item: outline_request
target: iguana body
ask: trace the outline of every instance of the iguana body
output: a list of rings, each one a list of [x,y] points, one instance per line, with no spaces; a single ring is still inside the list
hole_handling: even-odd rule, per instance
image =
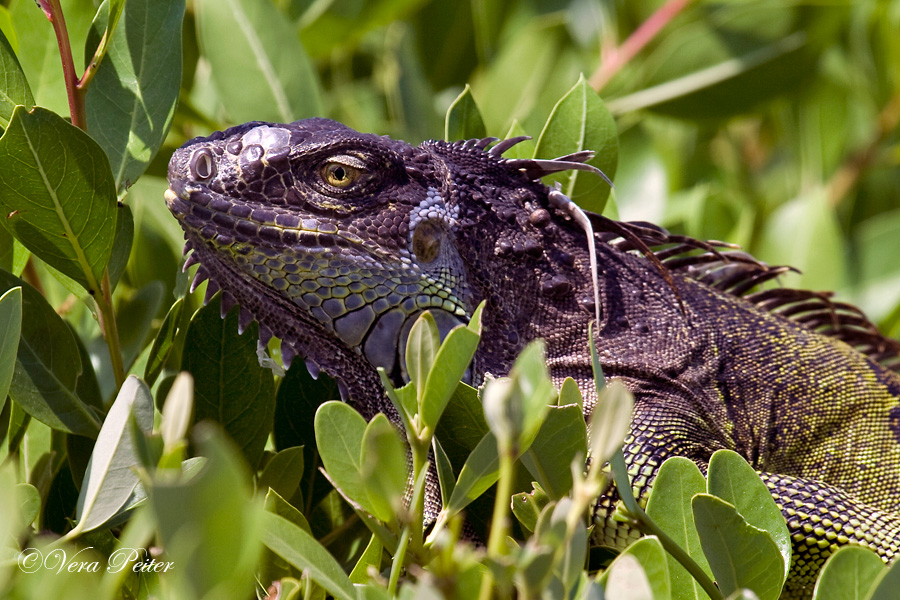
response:
[[[557,161],[505,160],[500,155],[513,141],[484,150],[494,139],[461,143],[427,142],[417,146],[351,130],[327,119],[312,119],[285,125],[250,123],[188,142],[170,161],[167,203],[186,231],[192,262],[199,262],[197,282],[209,277],[209,295],[223,289],[223,310],[240,303],[242,325],[258,320],[263,341],[279,336],[286,361],[301,354],[313,372],[321,369],[338,378],[343,393],[364,415],[393,411],[384,396],[374,367],[382,365],[395,380],[402,381],[405,337],[416,316],[426,308],[434,312],[442,332],[465,320],[479,302],[486,300],[482,339],[472,367],[475,384],[486,374],[506,374],[523,345],[538,337],[546,339],[549,367],[556,384],[573,376],[592,409],[595,397],[586,341],[587,324],[596,314],[586,236],[540,181],[541,175],[578,166],[584,154]],[[900,376],[882,364],[900,356],[898,343],[882,338],[855,308],[830,302],[826,295],[784,290],[746,294],[749,289],[781,272],[738,253],[722,254],[712,245],[672,235],[654,226],[618,223],[592,215],[599,267],[600,319],[595,338],[605,375],[620,378],[636,395],[635,415],[625,454],[643,497],[661,461],[671,455],[686,456],[703,466],[715,449],[735,449],[761,472],[788,521],[795,544],[791,588],[800,594],[824,559],[840,543],[864,543],[891,560],[900,541]],[[607,521],[598,528],[599,541],[621,545],[630,534]],[[631,251],[643,245],[666,248],[644,257]],[[601,520],[610,500],[599,502]]]

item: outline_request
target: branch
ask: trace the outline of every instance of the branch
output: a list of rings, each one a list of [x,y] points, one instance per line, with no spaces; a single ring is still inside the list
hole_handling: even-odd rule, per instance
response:
[[[686,7],[690,4],[692,0],[669,0],[635,30],[618,48],[612,48],[604,54],[601,64],[588,80],[591,86],[597,93],[611,80],[614,75],[654,38],[668,24]]]

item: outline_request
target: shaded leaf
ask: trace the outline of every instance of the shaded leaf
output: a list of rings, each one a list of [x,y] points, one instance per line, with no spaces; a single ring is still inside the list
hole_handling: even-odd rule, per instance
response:
[[[780,596],[784,575],[784,561],[775,542],[768,533],[748,524],[732,505],[717,497],[706,494],[697,494],[692,500],[693,515],[704,553],[720,590],[727,595],[743,588],[752,589],[761,600],[776,600]]]
[[[582,75],[571,90],[559,100],[550,115],[538,140],[534,157],[550,159],[585,150],[591,150],[596,153],[588,163],[600,169],[611,179],[615,174],[618,158],[618,142],[616,124],[600,97],[593,91]],[[545,182],[559,182],[562,186],[562,192],[585,209],[598,213],[602,212],[610,190],[609,185],[601,178],[590,173],[574,170],[546,177]]]
[[[572,489],[572,478],[571,463],[579,455],[583,461],[587,454],[587,434],[584,416],[579,405],[569,405],[564,407],[554,407],[547,412],[537,436],[529,448],[521,457],[521,461],[551,499],[559,500]]]
[[[646,509],[648,516],[708,574],[712,576],[708,561],[703,552],[694,522],[691,501],[692,497],[705,491],[706,481],[696,464],[684,457],[671,457],[664,462],[655,478]],[[702,588],[675,558],[667,554],[672,593],[672,597],[677,600],[698,599],[708,598]]]
[[[534,483],[532,492],[515,494],[512,500],[512,511],[522,526],[529,531],[535,531],[539,516],[550,500],[548,496],[538,484]]]
[[[258,486],[262,491],[269,487],[282,498],[291,498],[296,491],[303,475],[304,465],[304,446],[296,446],[279,451],[269,460],[259,477]]]
[[[183,298],[178,298],[170,308],[154,340],[144,371],[144,378],[148,385],[153,385],[163,368],[173,347],[181,318],[183,303]]]
[[[753,468],[737,453],[727,450],[719,450],[714,453],[710,459],[708,471],[708,492],[733,505],[737,511],[749,524],[770,534],[778,547],[784,561],[784,575],[783,584],[789,572],[792,549],[790,535],[784,518],[774,501],[771,493]]]
[[[350,580],[337,562],[319,542],[309,534],[280,516],[265,512],[262,521],[262,540],[265,545],[300,570],[309,572],[311,578],[337,598],[345,600],[356,600],[357,595]]]
[[[318,116],[323,113],[318,82],[311,64],[293,29],[269,0],[198,0],[194,5],[198,41],[203,54],[210,64],[213,80],[228,113],[235,122],[258,120],[287,123],[304,117]]]
[[[14,51],[4,35],[0,32],[0,78],[3,82],[0,92],[0,128],[6,129],[15,107],[20,104],[30,109],[35,103],[30,88]]]
[[[449,107],[446,115],[444,140],[452,142],[458,140],[479,139],[486,137],[486,129],[477,105],[474,100],[470,86],[467,84],[464,89]]]
[[[101,526],[118,513],[132,494],[138,482],[138,475],[133,469],[140,464],[128,424],[133,417],[143,433],[150,433],[153,426],[153,400],[149,389],[144,382],[134,376],[129,376],[123,384],[105,419],[95,444],[81,487],[76,510],[77,524],[73,532],[83,533]]]
[[[257,325],[253,323],[242,336],[237,333],[238,319],[237,311],[231,311],[224,320],[220,318],[220,297],[218,296],[205,307],[200,309],[193,317],[185,340],[182,361],[182,369],[190,372],[194,379],[194,422],[209,420],[220,423],[242,450],[249,464],[255,466],[260,460],[272,424],[274,411],[274,382],[270,370],[260,367],[256,352],[257,342]]]
[[[850,598],[857,599],[867,598],[872,585],[886,569],[882,559],[875,553],[869,549],[855,546],[844,546],[829,557],[819,574],[813,593],[813,600],[845,600]],[[892,594],[896,596],[896,589],[892,589]]]
[[[181,82],[181,41],[184,0],[131,0],[127,3],[114,1],[107,22],[94,23],[96,41],[108,26],[114,25],[124,6],[124,17],[115,29],[106,55],[89,87],[85,98],[87,130],[105,151],[110,161],[116,189],[120,195],[141,175],[162,144],[173,116]],[[89,53],[94,45],[88,40]]]
[[[102,150],[88,135],[48,110],[38,107],[29,112],[22,106],[15,110],[7,129],[0,141],[0,211],[11,216],[1,221],[22,244],[51,266],[76,281],[90,293],[100,293],[99,283],[110,258],[116,227],[116,206],[115,193],[108,160]]]
[[[13,287],[0,296],[0,411],[5,405],[16,363],[16,356],[20,342],[22,323],[22,287]]]
[[[0,292],[16,287],[22,287],[22,326],[14,373],[10,386],[9,394],[16,405],[35,418],[55,429],[94,438],[100,430],[100,423],[94,413],[76,394],[79,379],[82,375],[82,364],[78,347],[70,329],[36,290],[21,280],[4,271],[0,271]]]

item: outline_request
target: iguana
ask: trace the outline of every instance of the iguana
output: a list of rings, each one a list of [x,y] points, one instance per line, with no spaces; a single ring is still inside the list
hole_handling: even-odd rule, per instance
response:
[[[426,141],[418,146],[356,131],[336,122],[317,118],[282,124],[252,122],[189,141],[171,157],[166,203],[186,232],[187,266],[199,262],[194,285],[208,278],[207,299],[220,290],[223,313],[239,303],[241,329],[256,319],[262,344],[278,336],[285,366],[299,354],[313,374],[323,370],[337,379],[342,396],[369,418],[378,411],[392,412],[375,371],[380,365],[399,383],[403,381],[405,338],[420,311],[432,310],[442,335],[464,321],[484,299],[483,336],[470,371],[475,385],[487,374],[506,375],[518,353],[534,338],[544,338],[554,384],[573,376],[583,393],[587,413],[596,401],[586,337],[588,322],[599,315],[594,337],[606,377],[618,378],[634,393],[636,405],[624,453],[643,497],[666,456],[685,456],[702,466],[716,449],[735,449],[760,472],[787,520],[795,547],[788,593],[803,596],[826,556],[845,543],[867,545],[889,561],[900,548],[900,375],[900,343],[881,336],[857,308],[833,301],[829,294],[777,288],[753,291],[787,269],[766,265],[722,243],[694,240],[646,223],[624,223],[587,213],[593,240],[564,195],[540,182],[543,175],[586,166],[587,151],[553,160],[503,158],[503,154],[519,140]],[[629,534],[606,521],[597,528],[598,542],[622,545]],[[588,251],[595,248],[599,279],[595,296]],[[610,516],[601,497],[598,520]]]

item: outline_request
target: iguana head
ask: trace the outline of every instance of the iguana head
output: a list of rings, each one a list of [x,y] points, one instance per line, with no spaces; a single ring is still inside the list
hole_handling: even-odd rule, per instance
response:
[[[384,137],[359,133],[331,120],[310,119],[288,124],[249,123],[188,142],[170,160],[167,205],[185,230],[190,263],[200,261],[196,283],[209,278],[208,298],[222,288],[223,312],[240,303],[242,328],[255,318],[264,344],[273,335],[282,339],[282,355],[286,365],[298,354],[306,358],[308,366],[342,377],[355,400],[364,402],[381,392],[354,381],[381,366],[399,383],[405,376],[404,350],[410,326],[423,310],[432,311],[442,335],[468,319],[480,300],[488,301],[485,326],[488,331],[476,360],[484,370],[501,370],[533,335],[530,326],[541,295],[567,295],[574,289],[562,271],[575,268],[575,259],[561,246],[549,249],[543,239],[554,226],[547,205],[547,188],[538,181],[540,175],[581,163],[581,155],[566,162],[506,160],[500,155],[516,141],[503,142],[486,151],[494,139],[450,143],[431,141],[416,147]]]

